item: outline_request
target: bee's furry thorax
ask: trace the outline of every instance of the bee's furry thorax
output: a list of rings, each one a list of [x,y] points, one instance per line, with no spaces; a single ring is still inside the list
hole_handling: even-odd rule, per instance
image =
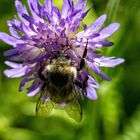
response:
[[[72,65],[71,60],[65,56],[61,55],[59,57],[55,58],[50,61],[50,64],[47,65],[45,69],[45,71],[50,72],[55,72],[64,74],[68,74],[72,75],[74,79],[77,77],[77,71],[76,67]]]

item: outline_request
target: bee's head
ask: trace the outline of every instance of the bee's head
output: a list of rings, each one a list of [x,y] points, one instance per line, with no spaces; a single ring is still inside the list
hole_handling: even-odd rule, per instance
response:
[[[71,62],[70,58],[67,54],[59,53],[60,52],[57,53],[52,57],[50,61],[50,65],[64,65],[71,66]]]

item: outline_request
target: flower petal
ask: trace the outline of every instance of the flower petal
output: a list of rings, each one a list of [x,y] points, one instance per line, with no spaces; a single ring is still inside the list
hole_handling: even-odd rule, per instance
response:
[[[32,81],[34,79],[32,78],[26,77],[20,82],[19,91],[22,91],[24,88],[27,82]]]
[[[97,98],[96,90],[91,86],[89,85],[86,90],[85,96],[86,95],[89,99],[93,100],[96,100]]]
[[[84,11],[86,4],[87,1],[85,0],[77,0],[76,3],[75,9],[77,10],[78,9],[83,9]]]
[[[40,87],[37,88],[32,91],[28,93],[27,92],[27,96],[34,96],[40,91]]]
[[[15,4],[19,18],[26,24],[28,25],[28,22],[24,19],[22,15],[24,14],[29,15],[25,6],[21,5],[23,4],[18,0],[16,0],[15,3]]]
[[[89,33],[98,31],[104,23],[106,19],[107,15],[105,14],[96,19],[92,25],[87,29],[87,33],[88,31]]]
[[[115,66],[120,64],[124,62],[124,59],[120,58],[116,58],[116,59],[113,57],[103,57],[99,58],[95,58],[94,60],[98,66],[103,67],[115,67]]]
[[[45,7],[47,11],[51,16],[52,13],[52,0],[45,0]]]
[[[5,64],[13,68],[22,68],[22,64],[18,64],[13,62],[7,61],[5,61]]]
[[[5,70],[4,73],[8,78],[14,78],[24,76],[26,69],[26,67],[21,67],[23,68],[18,67],[20,68],[8,69],[10,70]]]
[[[6,43],[15,47],[16,47],[16,44],[20,44],[25,42],[24,41],[17,39],[3,32],[0,32],[0,40],[1,40]]]
[[[87,80],[88,84],[89,84],[93,87],[95,88],[99,88],[100,86],[95,80],[94,78],[89,75],[88,76],[88,82]]]
[[[82,37],[80,38],[87,36],[89,36],[95,32],[97,32],[101,27],[105,21],[106,19],[106,15],[105,14],[101,16],[97,19],[96,18],[96,22],[95,20],[94,23],[88,28],[84,31],[81,32],[77,34],[77,37]]]
[[[96,38],[92,39],[95,41],[100,41],[105,39],[109,37],[110,36],[119,29],[120,25],[121,24],[115,23],[113,23],[111,24],[105,28],[104,28],[99,32],[100,34],[100,36]]]
[[[74,5],[73,0],[63,0],[62,14],[62,18],[65,18],[72,13],[74,9]]]
[[[38,1],[39,0],[26,0],[28,1],[28,5],[30,9],[32,15],[35,21],[44,23],[44,20],[39,16],[41,11],[40,11],[39,7],[41,7],[41,6]]]
[[[13,27],[9,27],[10,34],[16,38],[18,38],[19,40],[20,37],[18,33]]]
[[[37,94],[40,90],[42,86],[42,81],[41,83],[40,79],[36,78],[30,87],[29,87],[27,95],[29,96],[33,96]]]
[[[101,71],[97,65],[86,60],[87,65],[89,66],[91,70],[92,70],[97,74],[103,78],[105,80],[110,81],[111,80],[106,74]]]

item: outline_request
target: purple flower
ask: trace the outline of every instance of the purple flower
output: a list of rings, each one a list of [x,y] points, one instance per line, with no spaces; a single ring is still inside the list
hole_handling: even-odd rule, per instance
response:
[[[58,8],[54,6],[52,0],[44,0],[44,4],[42,4],[37,0],[28,0],[28,5],[30,10],[30,14],[24,5],[18,0],[16,0],[15,3],[17,11],[18,17],[17,16],[11,21],[7,22],[9,27],[10,35],[0,32],[0,39],[10,45],[14,47],[3,54],[11,61],[6,61],[5,64],[11,67],[11,69],[5,70],[4,73],[8,78],[22,77],[23,79],[20,84],[19,90],[22,91],[27,83],[32,81],[32,85],[28,89],[27,96],[33,96],[41,92],[44,86],[44,82],[39,76],[40,71],[45,77],[45,69],[51,60],[53,60],[58,53],[64,54],[68,56],[73,65],[76,69],[76,73],[74,81],[74,85],[77,90],[82,92],[82,94],[93,100],[97,98],[96,92],[95,88],[99,88],[99,84],[97,83],[95,79],[86,69],[87,66],[95,73],[100,76],[104,79],[109,81],[110,79],[106,74],[101,71],[100,67],[114,67],[124,62],[124,59],[119,58],[102,56],[98,54],[96,50],[103,47],[108,47],[113,45],[113,42],[108,41],[109,37],[116,31],[117,31],[120,26],[118,23],[113,23],[106,27],[102,27],[106,19],[106,15],[103,15],[96,19],[91,26],[87,27],[85,24],[81,24],[81,22],[86,16],[90,9],[85,10],[86,0],[77,0],[75,6],[73,0],[63,0],[62,13]],[[78,32],[80,28],[82,31]]]

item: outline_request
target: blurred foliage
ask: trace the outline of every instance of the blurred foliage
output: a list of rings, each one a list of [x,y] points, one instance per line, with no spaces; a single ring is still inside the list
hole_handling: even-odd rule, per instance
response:
[[[38,97],[26,97],[26,91],[19,93],[18,90],[18,86],[21,79],[8,79],[3,74],[3,70],[7,68],[4,64],[5,57],[3,56],[3,52],[12,47],[0,42],[0,140],[41,140],[45,139],[52,140],[118,140],[140,140],[140,85],[140,61],[139,57],[140,47],[140,41],[139,37],[140,29],[140,0],[100,0],[96,1],[88,0],[88,7],[93,3],[93,7],[84,22],[91,24],[95,18],[104,13],[107,13],[108,17],[106,24],[107,25],[112,22],[119,22],[121,26],[120,30],[115,33],[111,38],[115,43],[114,47],[103,50],[101,53],[112,56],[121,57],[125,58],[126,62],[114,69],[104,69],[112,79],[112,82],[107,82],[100,79],[101,87],[98,91],[99,100],[93,101],[86,99],[82,101],[83,110],[84,114],[83,121],[79,124],[70,119],[67,115],[62,112],[58,112],[52,116],[45,118],[35,118],[35,108]],[[13,18],[13,17],[16,12],[13,0],[0,0],[0,31],[8,32],[8,28],[6,21]],[[61,7],[61,1],[54,0],[55,3]],[[27,3],[23,0],[26,5]]]

